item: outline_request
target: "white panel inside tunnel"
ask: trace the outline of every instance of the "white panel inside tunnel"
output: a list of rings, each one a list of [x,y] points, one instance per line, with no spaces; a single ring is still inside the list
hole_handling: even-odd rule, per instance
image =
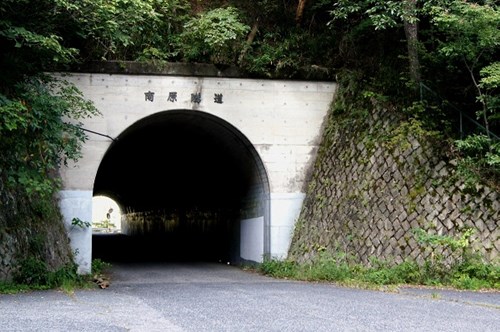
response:
[[[268,212],[269,185],[262,162],[252,144],[235,128],[223,120],[203,112],[181,110],[163,112],[146,118],[131,126],[112,145],[101,162],[94,185],[94,195],[107,195],[114,198],[124,209],[122,229],[130,237],[114,243],[127,246],[117,254],[122,256],[176,259],[228,260],[235,261],[241,260],[262,261],[263,254],[269,250],[269,234],[265,235]],[[258,219],[259,231],[252,225],[241,230],[240,219]],[[109,245],[95,243],[95,249],[110,255]],[[96,237],[94,242],[107,239]]]
[[[263,261],[264,249],[264,241],[263,237],[264,231],[264,220],[263,216],[258,218],[246,219],[241,221],[240,238],[241,236],[240,249],[241,258],[248,261],[259,262],[259,263]]]

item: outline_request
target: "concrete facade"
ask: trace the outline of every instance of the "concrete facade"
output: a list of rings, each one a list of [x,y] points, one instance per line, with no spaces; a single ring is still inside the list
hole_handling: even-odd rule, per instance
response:
[[[231,78],[146,75],[124,75],[73,73],[64,75],[64,79],[75,84],[83,93],[85,97],[93,101],[103,116],[82,120],[84,128],[114,138],[118,137],[128,128],[140,120],[157,113],[173,111],[197,111],[210,114],[228,123],[248,139],[265,168],[270,194],[268,203],[261,222],[254,227],[243,221],[242,225],[252,233],[249,239],[254,239],[257,230],[263,228],[262,239],[243,241],[245,255],[257,261],[258,254],[252,247],[251,241],[265,254],[275,257],[286,257],[293,229],[305,196],[305,183],[320,142],[324,122],[336,90],[336,84],[332,82],[283,81]],[[109,137],[88,133],[89,140],[83,146],[83,156],[78,162],[60,170],[64,185],[61,194],[61,208],[68,225],[75,216],[87,221],[92,217],[91,204],[94,182],[101,161],[112,142]],[[77,261],[83,273],[90,269],[91,246],[87,232],[72,235],[72,244],[77,253]],[[263,238],[269,240],[269,248],[265,249]]]

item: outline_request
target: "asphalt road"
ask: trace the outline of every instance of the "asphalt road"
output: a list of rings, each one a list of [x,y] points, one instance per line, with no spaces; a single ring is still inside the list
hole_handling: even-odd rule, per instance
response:
[[[350,289],[327,284],[299,282],[272,279],[222,264],[183,264],[165,263],[147,264],[114,265],[111,287],[105,289],[78,291],[71,295],[58,291],[47,291],[13,295],[0,295],[0,331],[344,331],[500,331],[500,293],[484,293],[435,290],[403,289],[397,293]]]

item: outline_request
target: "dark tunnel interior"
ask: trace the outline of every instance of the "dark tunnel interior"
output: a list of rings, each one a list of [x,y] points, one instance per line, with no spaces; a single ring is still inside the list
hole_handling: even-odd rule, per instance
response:
[[[159,113],[139,121],[123,132],[110,146],[99,166],[94,185],[94,196],[103,195],[114,199],[120,206],[129,226],[123,234],[93,235],[93,257],[109,261],[185,260],[224,261],[237,261],[239,257],[239,220],[250,202],[267,190],[268,183],[254,148],[241,133],[225,121],[206,113],[189,110],[178,110]]]

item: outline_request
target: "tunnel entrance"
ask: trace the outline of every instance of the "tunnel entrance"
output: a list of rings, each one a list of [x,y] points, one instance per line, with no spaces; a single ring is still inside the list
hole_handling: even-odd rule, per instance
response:
[[[188,110],[175,110],[158,113],[138,121],[122,133],[110,146],[100,164],[94,184],[93,196],[103,195],[111,198],[118,203],[122,212],[121,234],[93,234],[93,257],[111,261],[184,260],[225,261],[237,263],[245,260],[260,261],[269,251],[269,184],[263,164],[254,147],[240,131],[224,120],[204,112]]]

